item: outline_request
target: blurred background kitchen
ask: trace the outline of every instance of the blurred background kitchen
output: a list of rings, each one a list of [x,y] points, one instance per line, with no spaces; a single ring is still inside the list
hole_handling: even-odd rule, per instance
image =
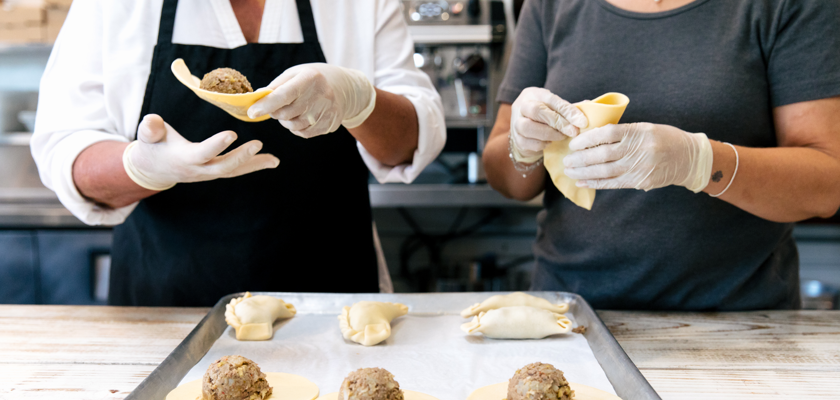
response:
[[[531,246],[536,234],[536,215],[540,209],[541,199],[526,203],[508,200],[491,189],[484,179],[480,155],[495,118],[495,94],[503,76],[521,0],[443,1],[403,0],[403,11],[416,47],[415,65],[429,75],[441,94],[446,114],[448,141],[443,153],[412,185],[392,184],[381,185],[370,179],[371,202],[384,254],[397,292],[500,290],[528,289],[533,261]],[[0,303],[35,304],[104,304],[108,293],[111,235],[110,228],[84,226],[64,208],[53,193],[42,185],[28,145],[34,125],[39,83],[53,43],[71,6],[71,0],[5,1],[0,4]],[[793,232],[799,245],[804,307],[809,308],[840,308],[836,287],[840,289],[840,215],[830,219],[801,222]]]

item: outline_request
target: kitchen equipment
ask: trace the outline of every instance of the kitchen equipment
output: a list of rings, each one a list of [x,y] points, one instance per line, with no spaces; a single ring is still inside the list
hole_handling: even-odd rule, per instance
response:
[[[298,318],[310,318],[314,321],[326,321],[335,326],[335,331],[325,332],[324,335],[339,335],[336,318],[342,307],[363,300],[399,302],[410,306],[409,315],[433,328],[425,341],[405,342],[399,348],[441,340],[441,336],[462,335],[457,324],[435,324],[438,317],[450,322],[454,318],[461,322],[460,314],[462,308],[481,301],[495,293],[477,293],[397,294],[325,294],[303,293],[258,293],[279,297],[295,305],[300,314],[280,329],[291,328],[293,321],[298,327],[305,325]],[[215,351],[242,351],[246,357],[256,343],[231,343],[229,337],[220,338],[227,328],[224,318],[225,306],[232,298],[244,295],[239,293],[223,297],[187,337],[126,399],[164,398],[168,392],[177,386],[194,367],[199,370],[206,365],[196,366],[219,339],[231,344]],[[607,328],[583,298],[576,294],[561,292],[531,292],[554,303],[569,302],[571,314],[576,322],[588,328],[583,336],[597,362],[617,394],[624,399],[661,399],[618,344]],[[323,354],[316,340],[318,335],[303,335],[301,331],[289,332],[288,338],[298,338],[299,344],[283,348],[295,352],[288,357],[325,361],[332,359],[331,354]],[[393,350],[383,346],[368,348],[359,347],[353,353],[351,362],[359,358],[363,350],[367,356]],[[480,350],[482,338],[459,336],[464,338],[464,352]],[[499,350],[507,343],[518,346],[527,343],[519,341],[505,342],[482,342]],[[441,354],[441,359],[457,360],[458,354]],[[550,346],[553,341],[539,341],[539,346]],[[269,364],[272,360],[259,360],[260,365]],[[440,400],[454,400],[458,397],[447,396]],[[419,368],[430,368],[416,360]],[[412,387],[416,390],[427,390],[427,387]],[[578,340],[578,335],[565,339]],[[397,325],[409,322],[397,320]],[[343,357],[334,362],[346,362]],[[321,387],[325,393],[330,387]],[[303,338],[310,339],[302,343]]]
[[[27,132],[34,132],[35,127],[36,113],[34,110],[25,110],[18,113],[18,118],[19,122],[23,125]]]
[[[801,282],[802,308],[812,310],[832,310],[838,308],[838,290],[818,280],[809,280]]]

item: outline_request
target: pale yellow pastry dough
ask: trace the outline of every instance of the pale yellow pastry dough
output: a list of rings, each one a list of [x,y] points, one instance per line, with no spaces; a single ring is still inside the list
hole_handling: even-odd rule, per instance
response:
[[[556,313],[562,314],[567,312],[569,308],[568,304],[553,304],[545,299],[527,294],[522,292],[517,292],[506,295],[495,295],[462,311],[460,316],[467,318],[477,315],[482,312],[505,307],[516,306],[529,306],[544,309]]]
[[[403,390],[405,400],[439,400],[432,396],[422,393],[407,390]],[[338,400],[338,392],[334,392],[322,396],[317,399],[319,400]]]
[[[265,373],[267,381],[272,388],[272,394],[263,400],[313,400],[319,397],[319,389],[314,383],[303,377],[297,375],[282,373]],[[173,390],[166,396],[166,400],[197,400],[202,398],[202,379],[199,379],[185,383]]]
[[[564,315],[533,307],[523,306],[513,306],[482,312],[471,321],[462,325],[460,329],[469,334],[479,332],[490,338],[499,339],[538,339],[557,334],[569,333],[573,327],[571,321]]]
[[[564,172],[563,158],[570,153],[569,144],[570,139],[552,142],[544,150],[544,164],[554,184],[561,193],[575,204],[590,211],[595,197],[595,189],[576,187],[576,180],[567,177]],[[610,124],[617,124],[629,103],[628,97],[619,93],[607,93],[591,101],[586,101],[573,104],[585,114],[589,122],[588,126],[579,131],[583,132]]]
[[[501,382],[501,383],[490,385],[477,389],[470,394],[466,400],[504,400],[507,396],[508,382]],[[622,400],[619,397],[595,388],[571,382],[569,384],[574,392],[574,400]]]
[[[230,303],[226,305],[225,319],[228,324],[235,329],[237,340],[270,340],[273,335],[273,323],[278,319],[285,319],[293,317],[296,313],[296,309],[292,304],[286,303],[282,300],[274,297],[261,295],[253,296],[248,291],[244,296],[232,299]]]
[[[238,119],[248,122],[258,122],[266,120],[271,116],[267,114],[255,119],[250,118],[247,114],[247,110],[256,102],[272,92],[273,91],[264,87],[253,92],[237,94],[218,93],[199,88],[201,80],[197,77],[192,75],[184,60],[179,58],[174,61],[171,65],[171,71],[180,82],[186,86],[202,99],[222,109]]]
[[[408,306],[399,303],[360,301],[349,307],[345,306],[339,318],[341,331],[344,338],[366,346],[376,345],[389,337],[391,333],[391,327],[390,322],[395,318],[404,315],[408,312]]]

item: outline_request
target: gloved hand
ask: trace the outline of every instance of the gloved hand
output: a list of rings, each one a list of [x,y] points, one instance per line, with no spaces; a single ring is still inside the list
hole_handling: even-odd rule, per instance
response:
[[[248,111],[249,117],[256,118],[268,113],[294,134],[305,138],[309,138],[333,132],[342,124],[349,129],[357,127],[363,123],[373,111],[375,105],[376,93],[373,85],[362,72],[355,70],[322,63],[311,63],[298,65],[288,69],[267,86],[274,91],[251,106]]]
[[[569,146],[573,152],[564,158],[565,173],[568,177],[578,180],[577,186],[598,189],[612,189],[629,188],[642,189],[646,191],[671,185],[683,186],[696,193],[704,189],[708,184],[710,178],[713,158],[712,148],[708,138],[702,133],[692,134],[671,126],[646,123],[632,123],[630,124],[609,125],[586,132],[570,141]]]
[[[511,151],[515,161],[526,163],[534,163],[543,157],[543,151],[550,142],[577,136],[580,128],[584,128],[589,124],[585,115],[573,105],[546,89],[532,87],[524,89],[511,106],[511,122],[510,131]]]
[[[177,183],[206,181],[222,178],[234,177],[269,168],[276,168],[280,162],[275,156],[268,154],[256,154],[262,149],[262,142],[254,140],[244,144],[225,155],[219,156],[237,137],[234,132],[228,131],[218,133],[200,143],[194,143],[185,139],[159,116],[154,114],[148,114],[141,122],[138,128],[137,139],[128,146],[123,154],[123,163],[127,173],[134,182],[147,189],[159,191],[169,189]]]

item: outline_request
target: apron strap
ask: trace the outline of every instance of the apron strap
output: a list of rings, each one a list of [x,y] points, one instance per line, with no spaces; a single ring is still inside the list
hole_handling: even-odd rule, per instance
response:
[[[158,44],[168,44],[172,43],[172,39],[177,8],[178,0],[164,0],[162,10],[159,28],[158,39]]]
[[[317,33],[311,6],[310,0],[296,0],[296,4],[300,23],[305,44],[306,43],[317,43],[318,41]]]

